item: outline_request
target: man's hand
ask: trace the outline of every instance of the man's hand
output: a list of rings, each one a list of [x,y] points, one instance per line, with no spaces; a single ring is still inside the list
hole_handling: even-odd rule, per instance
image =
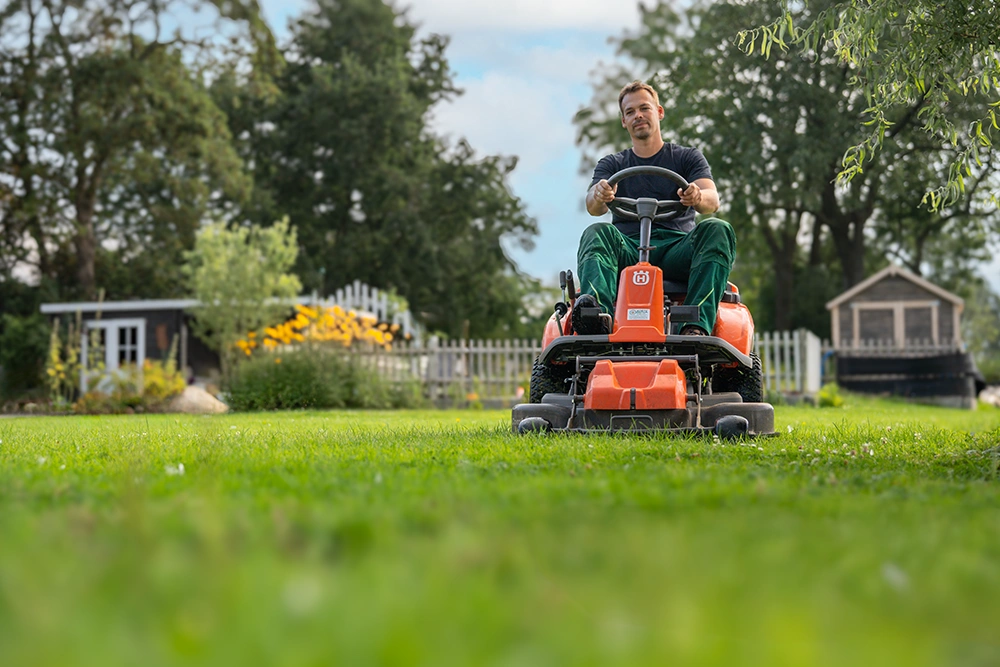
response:
[[[597,201],[606,204],[615,199],[617,188],[617,183],[615,186],[611,186],[608,181],[603,179],[594,185],[594,196]]]
[[[607,203],[613,201],[616,195],[617,185],[611,186],[606,179],[602,179],[595,184],[590,190],[586,199],[586,206],[589,213],[594,216],[601,216],[608,212]]]
[[[716,212],[719,207],[719,202],[718,193],[712,180],[708,179],[699,179],[699,181],[690,183],[688,187],[684,190],[678,189],[677,193],[682,204],[693,207],[698,213],[705,214],[710,214]]]
[[[690,183],[687,189],[685,190],[678,189],[677,193],[680,198],[681,203],[687,206],[696,208],[702,203],[703,197],[701,188],[694,183]]]

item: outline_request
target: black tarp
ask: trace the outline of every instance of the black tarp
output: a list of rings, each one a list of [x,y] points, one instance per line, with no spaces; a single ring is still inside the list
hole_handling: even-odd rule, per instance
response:
[[[987,385],[970,354],[954,352],[945,354],[922,357],[856,356],[837,353],[837,383],[845,389],[862,393],[889,394],[919,398],[954,396],[976,397]]]

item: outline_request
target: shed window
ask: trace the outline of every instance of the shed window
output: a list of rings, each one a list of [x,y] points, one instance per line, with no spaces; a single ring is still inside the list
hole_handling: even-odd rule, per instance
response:
[[[128,364],[136,364],[139,358],[138,351],[138,326],[123,326],[118,329],[118,355],[119,367]]]
[[[892,309],[870,309],[859,312],[859,339],[864,342],[877,341],[882,342],[894,340],[893,326],[894,320],[894,314]]]
[[[904,313],[905,325],[905,338],[907,343],[928,344],[932,342],[935,337],[932,324],[932,308],[927,307],[925,308],[906,308]]]

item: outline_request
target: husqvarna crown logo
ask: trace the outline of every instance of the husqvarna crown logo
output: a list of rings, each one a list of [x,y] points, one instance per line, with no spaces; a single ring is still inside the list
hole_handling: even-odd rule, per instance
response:
[[[648,284],[650,281],[650,271],[644,270],[638,270],[633,273],[633,277],[632,279],[634,284],[640,286]]]

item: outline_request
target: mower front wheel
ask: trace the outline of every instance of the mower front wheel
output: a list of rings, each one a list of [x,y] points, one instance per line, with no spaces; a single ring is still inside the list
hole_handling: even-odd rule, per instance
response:
[[[712,380],[712,393],[738,392],[744,403],[754,403],[763,402],[764,398],[762,367],[760,357],[754,353],[750,353],[752,364],[751,369],[741,368],[715,368]]]
[[[543,397],[549,393],[567,393],[566,379],[564,375],[555,372],[550,368],[540,363],[538,357],[533,362],[532,372],[529,389],[529,403],[541,403]]]

